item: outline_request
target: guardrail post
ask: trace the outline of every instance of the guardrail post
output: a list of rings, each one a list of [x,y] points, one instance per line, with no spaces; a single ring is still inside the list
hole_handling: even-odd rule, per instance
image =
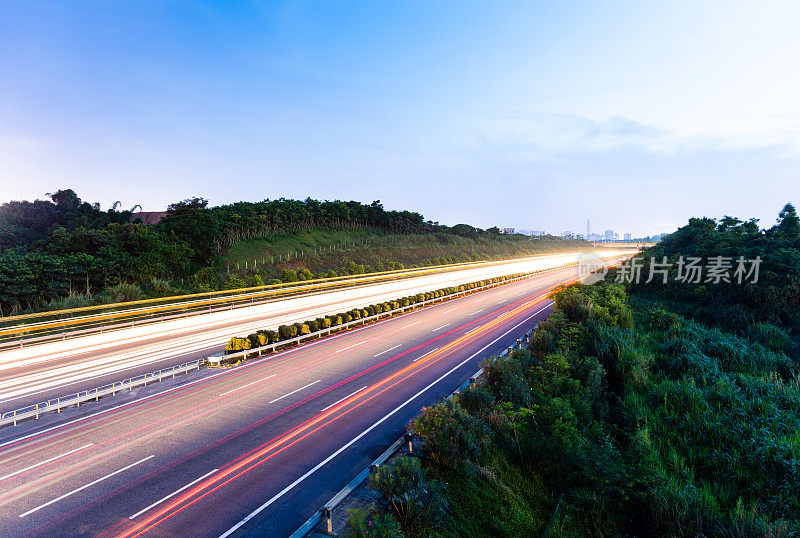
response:
[[[327,534],[333,535],[332,522],[332,513],[333,509],[330,505],[323,508],[323,517],[326,521],[326,526]]]

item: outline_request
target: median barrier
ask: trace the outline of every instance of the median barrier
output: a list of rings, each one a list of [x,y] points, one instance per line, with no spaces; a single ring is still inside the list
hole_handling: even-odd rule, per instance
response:
[[[98,401],[103,396],[112,395],[125,390],[131,391],[134,387],[145,386],[150,383],[161,381],[168,377],[173,378],[179,374],[199,369],[203,361],[199,360],[178,365],[127,379],[76,393],[65,397],[55,398],[19,409],[2,413],[0,417],[0,427],[7,425],[17,425],[18,421],[31,418],[38,419],[40,414],[51,412],[61,412],[62,409],[74,406],[78,407],[83,403],[92,400]]]

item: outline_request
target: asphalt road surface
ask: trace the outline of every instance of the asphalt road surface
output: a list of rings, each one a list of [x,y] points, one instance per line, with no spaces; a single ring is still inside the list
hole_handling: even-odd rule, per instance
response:
[[[0,430],[0,536],[283,536],[288,535],[396,439],[419,410],[447,395],[477,370],[480,360],[503,349],[549,313],[550,302],[545,295],[559,282],[573,280],[574,269],[532,278],[446,302],[274,354],[231,369],[211,369],[116,396]]]

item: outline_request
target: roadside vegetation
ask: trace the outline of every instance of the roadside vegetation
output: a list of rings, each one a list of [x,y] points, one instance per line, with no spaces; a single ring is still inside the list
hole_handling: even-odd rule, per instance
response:
[[[420,214],[407,211],[386,211],[378,201],[368,205],[354,202],[279,199],[209,207],[206,199],[194,198],[171,204],[164,219],[149,226],[130,220],[135,209],[121,210],[118,203],[106,210],[81,200],[71,188],[50,194],[50,200],[5,203],[0,208],[0,316],[211,291],[440,264],[497,259],[585,248],[586,241],[547,236],[538,238],[500,234],[498,229],[481,230],[465,224],[446,226],[426,220]]]
[[[425,444],[423,457],[401,458],[372,477],[369,485],[381,493],[382,502],[368,510],[350,512],[353,536],[590,536],[613,535],[726,536],[796,536],[800,534],[800,373],[797,351],[797,314],[800,310],[800,228],[792,207],[786,206],[776,226],[762,231],[751,221],[695,219],[646,253],[650,256],[760,256],[765,260],[759,282],[715,287],[709,284],[617,284],[615,272],[595,286],[573,285],[554,292],[555,312],[535,329],[529,348],[515,352],[507,359],[488,359],[481,382],[454,398],[426,408],[409,426]]]

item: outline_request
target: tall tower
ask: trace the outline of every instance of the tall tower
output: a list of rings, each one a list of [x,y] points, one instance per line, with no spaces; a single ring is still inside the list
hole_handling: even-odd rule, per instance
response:
[[[590,221],[588,218],[586,221],[586,239],[589,240],[590,233]]]

